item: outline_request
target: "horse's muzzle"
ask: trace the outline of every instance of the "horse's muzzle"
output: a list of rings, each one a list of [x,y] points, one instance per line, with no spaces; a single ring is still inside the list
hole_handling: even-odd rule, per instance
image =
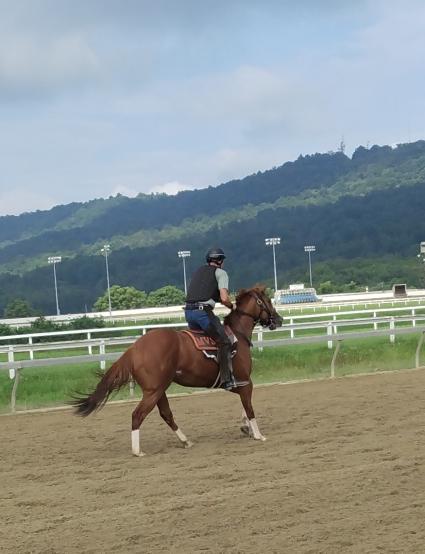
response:
[[[278,327],[282,326],[283,322],[282,316],[278,315],[276,317],[272,317],[270,320],[269,326],[268,326],[270,330],[274,330]]]

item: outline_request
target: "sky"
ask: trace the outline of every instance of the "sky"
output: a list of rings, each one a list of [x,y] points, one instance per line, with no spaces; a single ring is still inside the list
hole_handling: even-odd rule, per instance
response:
[[[114,195],[177,191],[212,186],[280,165],[301,155],[337,150],[343,139],[349,156],[358,145],[396,144],[425,138],[425,3],[421,0],[358,0],[349,3],[338,0],[61,0],[0,0],[0,215],[15,214]]]

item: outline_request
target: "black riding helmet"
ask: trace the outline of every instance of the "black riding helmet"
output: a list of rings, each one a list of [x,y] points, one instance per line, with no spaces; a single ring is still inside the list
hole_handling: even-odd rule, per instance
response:
[[[221,263],[226,257],[223,250],[220,248],[213,248],[209,249],[206,255],[206,260],[208,264],[212,261],[216,262]]]

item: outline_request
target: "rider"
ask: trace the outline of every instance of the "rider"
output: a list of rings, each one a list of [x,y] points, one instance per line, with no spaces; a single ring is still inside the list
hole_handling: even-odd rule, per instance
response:
[[[228,391],[240,385],[233,378],[231,353],[232,343],[218,317],[213,313],[213,309],[218,301],[230,309],[235,309],[229,296],[229,279],[226,271],[222,268],[225,257],[222,248],[211,248],[206,255],[206,264],[198,268],[193,275],[187,293],[185,311],[185,316],[190,328],[196,330],[202,329],[218,343],[218,358],[221,382],[220,386]]]

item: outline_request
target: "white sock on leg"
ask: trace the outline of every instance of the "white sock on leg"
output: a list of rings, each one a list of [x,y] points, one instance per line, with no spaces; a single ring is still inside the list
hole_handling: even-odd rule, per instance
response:
[[[259,440],[264,441],[267,439],[260,433],[258,425],[255,418],[252,419],[248,421],[252,432],[252,435],[255,440]]]

